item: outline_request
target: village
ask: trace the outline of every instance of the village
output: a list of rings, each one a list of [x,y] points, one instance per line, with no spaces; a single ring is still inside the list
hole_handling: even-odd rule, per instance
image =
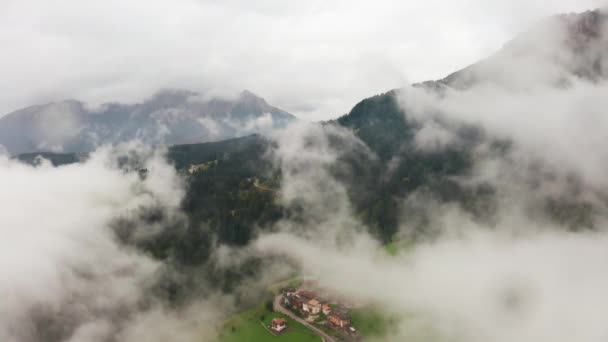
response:
[[[336,341],[340,340],[351,341],[361,341],[358,331],[352,324],[349,313],[349,308],[352,306],[333,298],[328,294],[315,289],[315,283],[304,283],[300,288],[289,287],[281,289],[275,300],[275,311],[282,312],[301,322],[312,329],[324,332],[320,335],[327,335],[323,340]],[[277,335],[288,329],[288,322],[283,318],[277,318],[273,319],[269,327],[271,332]]]

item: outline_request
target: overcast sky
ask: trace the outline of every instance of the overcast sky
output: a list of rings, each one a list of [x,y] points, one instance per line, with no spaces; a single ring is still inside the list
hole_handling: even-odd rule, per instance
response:
[[[373,1],[339,0],[286,1],[282,0],[86,0],[0,0],[0,43],[3,47],[0,59],[0,115],[25,106],[73,97],[94,104],[108,101],[138,101],[161,88],[179,88],[224,95],[247,89],[265,98],[269,102],[308,120],[329,119],[345,113],[362,98],[413,82],[440,78],[499,49],[511,37],[545,16],[557,13],[590,9],[605,5],[606,0],[377,0]]]

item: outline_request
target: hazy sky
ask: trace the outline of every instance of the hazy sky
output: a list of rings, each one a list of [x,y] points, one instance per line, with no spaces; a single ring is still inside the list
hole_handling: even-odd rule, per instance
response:
[[[606,4],[605,0],[434,0],[416,1],[378,0],[374,1],[334,0],[285,1],[281,0],[108,0],[104,1],[62,0],[0,0],[0,44],[4,47],[0,57],[0,115],[24,106],[68,98],[76,98],[95,104],[106,101],[138,101],[160,88],[175,87],[222,94],[248,89],[267,99],[271,103],[309,120],[328,119],[345,113],[360,99],[413,82],[440,78],[495,51],[515,34],[547,15],[595,8]]]

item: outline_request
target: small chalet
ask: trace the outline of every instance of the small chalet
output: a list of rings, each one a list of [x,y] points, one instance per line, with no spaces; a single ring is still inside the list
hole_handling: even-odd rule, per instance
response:
[[[287,323],[285,319],[283,318],[273,318],[271,322],[271,329],[276,332],[280,332],[284,330],[287,327]]]
[[[312,299],[302,305],[302,310],[305,312],[309,313],[313,315],[319,314],[321,310],[321,303],[316,299]]]
[[[325,304],[323,305],[322,306],[322,311],[324,315],[329,315],[331,312],[332,311],[330,306],[326,304]]]
[[[328,316],[329,323],[335,327],[344,328],[346,328],[350,326],[350,320],[345,314],[341,313],[333,313]]]

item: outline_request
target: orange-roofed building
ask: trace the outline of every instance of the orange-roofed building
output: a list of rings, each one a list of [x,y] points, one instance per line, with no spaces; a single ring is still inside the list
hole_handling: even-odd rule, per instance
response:
[[[332,312],[330,311],[332,311],[330,306],[326,304],[322,305],[322,310],[323,314],[328,315]]]
[[[308,300],[315,299],[317,295],[316,294],[316,293],[312,291],[300,290],[302,291],[298,291],[296,294],[298,297],[303,298]]]
[[[271,324],[271,328],[273,331],[280,332],[286,328],[287,327],[287,323],[285,319],[283,318],[273,318]]]
[[[319,314],[321,311],[321,303],[316,299],[312,299],[303,304],[302,310],[313,315]]]
[[[336,327],[345,328],[346,328],[350,326],[350,320],[345,316],[347,315],[337,313],[333,313],[328,316],[329,323]]]

